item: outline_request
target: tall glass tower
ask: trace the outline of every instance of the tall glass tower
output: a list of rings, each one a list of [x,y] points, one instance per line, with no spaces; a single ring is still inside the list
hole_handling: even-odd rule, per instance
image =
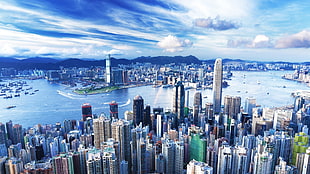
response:
[[[143,118],[144,106],[144,102],[143,98],[139,95],[138,95],[134,97],[133,104],[133,111],[134,125],[139,125],[140,122],[143,122]]]
[[[219,114],[221,110],[221,106],[222,90],[222,78],[223,74],[222,65],[222,59],[216,59],[214,67],[213,87],[213,110],[214,114]]]
[[[109,54],[106,59],[106,81],[109,85],[111,82],[111,61],[110,54]]]
[[[184,115],[185,97],[185,91],[184,86],[181,81],[178,81],[174,88],[173,103],[173,112],[176,113],[177,113],[178,121],[180,123],[182,123],[184,120]]]

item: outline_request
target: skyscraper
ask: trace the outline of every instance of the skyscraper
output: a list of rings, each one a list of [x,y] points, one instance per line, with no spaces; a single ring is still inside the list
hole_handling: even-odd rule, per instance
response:
[[[89,117],[91,118],[92,116],[92,108],[90,104],[88,103],[84,103],[82,106],[82,115],[83,121],[86,121],[86,118]]]
[[[184,86],[181,81],[178,81],[174,88],[173,103],[173,112],[176,113],[177,113],[178,123],[182,123],[184,120],[184,115],[185,97],[185,91]]]
[[[213,110],[214,114],[219,114],[221,111],[221,107],[222,89],[222,78],[223,74],[222,65],[222,59],[216,59],[214,67],[213,87]]]
[[[117,101],[113,101],[109,104],[110,106],[110,115],[111,119],[114,118],[114,119],[118,119],[118,103],[115,102]]]
[[[143,121],[144,104],[144,102],[143,98],[139,95],[138,94],[135,98],[134,96],[133,105],[133,113],[134,125],[138,125],[139,123]]]
[[[111,82],[111,63],[110,54],[109,54],[106,59],[106,81],[109,85]]]
[[[194,120],[193,120],[195,125],[198,126],[198,115],[201,111],[202,105],[202,97],[201,92],[196,92],[194,96],[194,109],[193,114]]]
[[[110,119],[109,119],[105,117],[99,117],[98,119],[94,119],[93,123],[94,137],[94,144],[97,149],[99,149],[102,142],[107,141],[108,138],[111,138],[111,124]]]
[[[240,113],[241,101],[241,97],[237,96],[225,96],[224,101],[224,114],[227,114],[230,118],[237,119],[237,115]]]

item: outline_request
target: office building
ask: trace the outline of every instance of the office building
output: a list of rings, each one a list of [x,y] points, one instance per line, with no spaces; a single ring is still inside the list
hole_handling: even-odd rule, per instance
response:
[[[109,54],[106,59],[106,83],[110,84],[111,82],[111,61],[110,54]]]
[[[214,67],[213,85],[213,110],[214,114],[218,114],[221,112],[221,108],[222,90],[222,82],[223,74],[222,63],[222,59],[216,59]]]
[[[84,122],[85,120],[86,122],[87,118],[92,118],[92,108],[90,104],[88,103],[84,103],[82,106],[82,118]]]
[[[109,104],[110,108],[110,118],[113,119],[118,119],[118,103],[115,102],[117,101],[113,101]]]
[[[244,110],[247,114],[248,112],[248,115],[252,116],[253,111],[251,110],[256,107],[256,99],[254,98],[247,98],[246,97]]]
[[[241,97],[237,96],[225,96],[224,101],[224,114],[227,114],[230,118],[237,119],[238,114],[240,113],[241,101]]]
[[[184,121],[184,116],[185,98],[185,91],[184,86],[181,81],[178,81],[176,85],[174,86],[173,101],[173,112],[177,114],[178,122],[179,123],[183,123]]]
[[[202,97],[201,92],[196,92],[194,96],[194,100],[193,113],[193,123],[198,126],[199,119],[198,116],[200,112],[201,114],[202,102]]]
[[[138,95],[134,97],[133,104],[133,121],[134,125],[136,125],[141,124],[139,123],[143,121],[144,106],[144,102],[143,98],[139,95]]]

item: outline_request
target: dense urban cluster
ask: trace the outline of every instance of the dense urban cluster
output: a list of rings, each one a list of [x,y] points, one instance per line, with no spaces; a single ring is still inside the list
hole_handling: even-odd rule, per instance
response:
[[[257,105],[255,98],[247,98],[243,107],[241,103],[240,96],[222,96],[223,80],[225,76],[223,72],[227,67],[223,66],[221,59],[217,59],[214,65],[196,69],[191,65],[183,67],[179,66],[179,71],[174,71],[168,67],[161,67],[157,71],[144,65],[139,68],[127,72],[128,80],[133,78],[137,81],[156,78],[154,85],[171,85],[174,90],[171,110],[144,104],[144,96],[137,95],[133,100],[133,109],[124,113],[124,119],[118,111],[118,103],[113,100],[110,104],[110,115],[96,115],[92,113],[92,106],[87,103],[82,105],[82,118],[77,120],[65,120],[54,125],[44,125],[38,124],[31,128],[25,129],[19,124],[15,124],[11,121],[0,124],[0,173],[11,174],[15,173],[94,174],[105,173],[109,174],[148,173],[228,174],[262,174],[281,173],[285,174],[310,173],[310,150],[309,146],[310,110],[310,95],[295,94],[295,104],[279,108],[262,108]],[[194,87],[196,83],[201,85],[194,88],[202,87],[209,84],[213,91],[213,103],[207,103],[203,106],[201,92],[197,91],[194,96],[189,96],[185,89],[188,86]],[[114,73],[108,65],[104,76]],[[105,83],[113,83],[113,75],[105,79]],[[194,99],[193,105],[189,106],[188,101],[190,97]],[[184,71],[192,69],[196,71]]]

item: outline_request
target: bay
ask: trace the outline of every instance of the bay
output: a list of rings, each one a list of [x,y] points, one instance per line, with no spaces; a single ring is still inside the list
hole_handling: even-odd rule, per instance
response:
[[[132,110],[132,100],[137,95],[141,95],[144,100],[144,104],[149,104],[152,108],[156,107],[171,108],[172,104],[173,88],[152,88],[152,86],[144,86],[117,90],[107,93],[92,95],[79,95],[72,93],[72,88],[49,82],[43,79],[38,80],[26,80],[27,84],[33,88],[32,90],[39,89],[32,95],[26,95],[21,93],[20,97],[14,97],[10,99],[6,99],[0,98],[0,122],[4,123],[10,120],[15,124],[20,124],[24,127],[28,127],[37,124],[53,124],[57,122],[61,122],[66,119],[74,120],[78,120],[82,118],[81,111],[81,105],[84,103],[89,103],[92,105],[93,113],[98,115],[102,113],[109,114],[109,103],[114,100],[119,104],[119,117],[123,119],[125,111]],[[281,76],[287,73],[293,73],[289,71],[264,71],[262,72],[242,71],[233,72],[233,77],[228,82],[229,86],[223,89],[223,97],[226,95],[237,96],[241,96],[243,105],[246,98],[251,97],[256,98],[256,102],[263,107],[278,107],[293,104],[294,98],[290,94],[297,90],[310,90],[305,84],[294,81],[282,79]],[[202,92],[203,99],[203,103],[212,102],[212,90],[208,89],[199,90],[193,89],[189,89],[189,107],[193,102],[193,97],[196,91]],[[8,80],[0,83],[7,83],[14,80]],[[7,109],[8,106],[16,106],[15,108]]]

